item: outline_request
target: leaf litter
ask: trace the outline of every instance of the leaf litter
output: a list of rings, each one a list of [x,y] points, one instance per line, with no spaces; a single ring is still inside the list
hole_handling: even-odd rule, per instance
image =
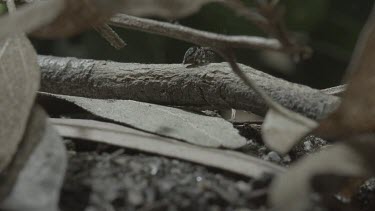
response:
[[[266,173],[275,174],[285,171],[283,168],[271,163],[240,153],[228,150],[211,149],[188,144],[174,140],[146,133],[129,128],[114,124],[101,122],[90,120],[58,119],[51,119],[52,122],[62,136],[71,138],[96,141],[139,150],[173,157],[191,161],[231,171],[240,174],[256,178],[261,176]]]
[[[181,109],[153,104],[127,100],[109,100],[95,99],[71,96],[63,95],[58,95],[46,93],[40,93],[43,97],[56,98],[66,102],[72,103],[97,116],[114,122],[123,124],[149,132],[185,141],[193,144],[210,147],[219,147],[235,149],[246,145],[246,139],[239,134],[232,124],[220,118],[207,116],[186,111]]]

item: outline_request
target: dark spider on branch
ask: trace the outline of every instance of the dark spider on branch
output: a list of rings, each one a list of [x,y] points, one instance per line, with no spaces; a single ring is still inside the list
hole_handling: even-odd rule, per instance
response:
[[[203,47],[193,46],[194,47],[190,47],[186,52],[183,59],[183,64],[190,64],[186,67],[189,68],[190,68],[206,65],[210,63],[218,61],[217,60],[217,58],[216,54],[211,48],[207,47]]]

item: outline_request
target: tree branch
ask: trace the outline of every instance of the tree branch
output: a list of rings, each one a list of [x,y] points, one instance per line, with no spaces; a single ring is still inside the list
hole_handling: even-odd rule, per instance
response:
[[[39,56],[39,62],[42,73],[42,84],[41,91],[59,94],[108,99],[127,99],[159,104],[178,106],[190,106],[214,109],[223,109],[232,108],[251,111],[259,115],[264,115],[267,110],[267,106],[262,98],[241,81],[226,63],[216,63],[201,67],[188,69],[180,64],[137,64],[67,58],[44,56]],[[314,119],[320,118],[335,109],[339,102],[339,98],[325,94],[321,91],[273,77],[247,66],[240,65],[244,73],[251,78],[274,100],[287,108]]]
[[[108,24],[119,27],[131,29],[164,36],[196,44],[202,46],[208,46],[214,48],[225,48],[229,47],[238,48],[266,49],[279,51],[284,50],[282,45],[275,39],[269,39],[261,37],[251,36],[232,36],[222,35],[214,33],[198,30],[191,28],[175,24],[159,21],[131,16],[123,14],[118,14],[111,18]]]

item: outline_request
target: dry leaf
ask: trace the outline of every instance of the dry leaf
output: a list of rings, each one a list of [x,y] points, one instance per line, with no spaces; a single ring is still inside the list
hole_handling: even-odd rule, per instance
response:
[[[279,153],[284,154],[288,152],[294,145],[315,128],[318,126],[318,123],[312,120],[297,113],[290,111],[288,112],[295,113],[292,115],[296,118],[289,118],[277,111],[270,109],[267,114],[265,118],[264,122],[262,126],[262,136],[265,143],[269,148]]]
[[[322,174],[326,174],[342,176],[362,176],[368,174],[368,170],[364,167],[364,163],[360,155],[356,151],[344,144],[336,144],[338,145],[331,146],[317,153],[307,157],[301,160],[288,170],[286,173],[279,176],[273,181],[270,192],[269,199],[272,206],[279,211],[296,211],[307,210],[307,208],[311,207],[311,193],[312,195],[311,179],[315,176]]]
[[[215,2],[219,2],[223,0],[188,0],[190,1],[182,0],[123,0],[124,2],[123,12],[130,15],[139,16],[153,16],[162,17],[168,19],[175,19],[185,17],[192,14],[196,12],[204,5],[208,3]]]
[[[0,42],[0,114],[2,118],[0,122],[0,172],[7,166],[15,153],[24,133],[29,115],[34,102],[34,98],[39,87],[40,73],[36,53],[27,38],[23,35],[18,35]]]
[[[188,144],[171,139],[154,135],[133,129],[114,124],[88,120],[60,119],[51,119],[51,121],[62,136],[76,139],[87,140],[119,146],[162,155],[181,159],[234,172],[246,176],[258,178],[267,173],[276,174],[284,172],[284,168],[268,162],[240,153],[228,150],[222,150],[203,147]]]
[[[362,32],[352,59],[347,76],[349,79],[346,91],[343,95],[342,102],[337,110],[332,113],[328,118],[321,121],[320,126],[316,129],[315,133],[321,136],[329,138],[338,138],[363,133],[371,132],[375,131],[375,99],[372,92],[375,91],[375,11],[373,11],[363,31]]]
[[[94,99],[62,95],[56,95],[44,93],[45,97],[57,98],[74,104],[84,109],[97,116],[134,127],[142,130],[170,137],[203,146],[215,147],[236,148],[243,147],[246,143],[246,139],[239,135],[238,131],[228,122],[221,118],[205,116],[175,108],[158,105],[127,100],[112,100]]]

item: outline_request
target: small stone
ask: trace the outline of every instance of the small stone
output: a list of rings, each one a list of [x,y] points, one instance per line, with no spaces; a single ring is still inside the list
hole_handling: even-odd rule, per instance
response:
[[[280,162],[281,160],[281,158],[276,152],[272,151],[270,152],[266,155],[265,159],[273,162]]]
[[[292,162],[291,161],[291,157],[288,155],[287,155],[283,157],[283,162],[288,163]]]
[[[304,150],[307,151],[311,151],[312,149],[312,145],[310,141],[305,141],[304,144]]]

